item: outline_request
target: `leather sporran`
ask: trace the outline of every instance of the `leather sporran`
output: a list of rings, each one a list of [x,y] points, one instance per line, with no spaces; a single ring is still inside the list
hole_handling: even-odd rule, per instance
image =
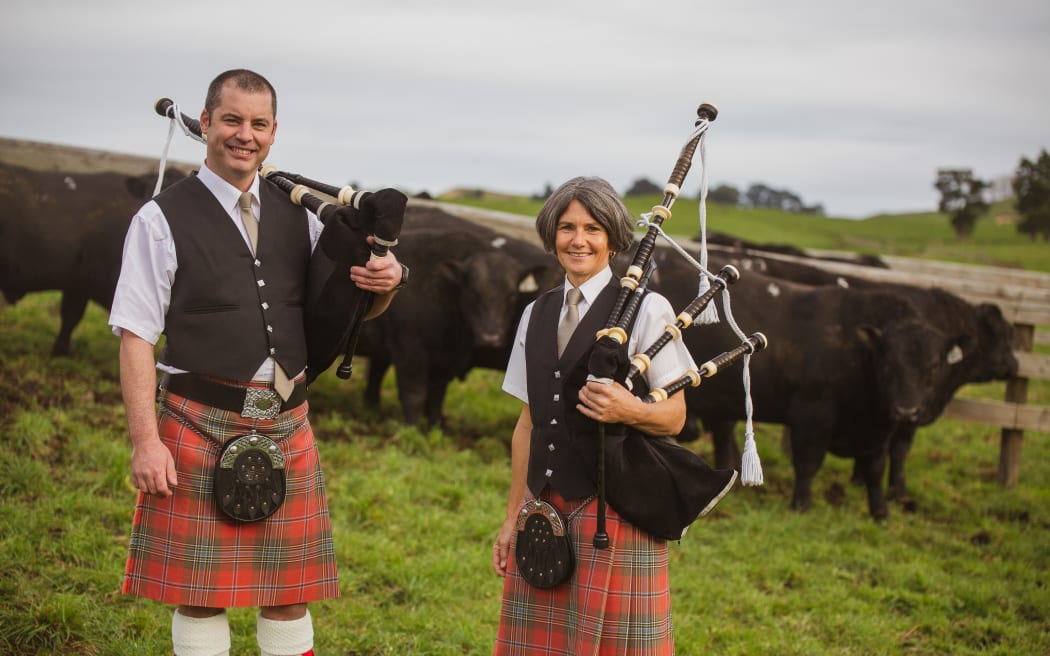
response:
[[[566,519],[553,505],[538,499],[531,499],[525,503],[517,519],[516,561],[520,574],[529,585],[541,589],[553,588],[567,581],[574,571],[575,562]]]
[[[252,522],[261,520],[273,514],[284,502],[286,493],[285,460],[283,452],[275,442],[266,436],[254,432],[230,440],[224,445],[216,464],[214,474],[214,494],[219,510],[232,519],[241,522]]]

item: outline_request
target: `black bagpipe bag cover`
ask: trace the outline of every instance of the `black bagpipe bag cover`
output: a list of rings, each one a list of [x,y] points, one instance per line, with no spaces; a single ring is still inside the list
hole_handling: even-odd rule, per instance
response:
[[[606,424],[604,459],[607,502],[625,519],[653,536],[670,540],[680,539],[687,528],[725,487],[727,473],[714,470],[699,456],[668,436],[651,436],[622,424]],[[599,452],[598,423],[582,415],[575,409],[580,389],[586,382],[590,372],[597,371],[617,381],[625,380],[628,363],[626,347],[607,337],[601,337],[595,345],[571,370],[565,387],[567,415],[566,420],[573,442],[590,470],[596,472]],[[636,395],[648,394],[648,389],[638,390],[633,390]]]
[[[305,314],[305,328],[308,355],[307,382],[312,382],[345,352],[350,335],[371,308],[374,294],[361,289],[350,279],[349,266],[362,266],[369,260],[371,249],[366,237],[371,234],[380,235],[388,241],[396,241],[401,229],[407,199],[400,191],[385,189],[368,196],[359,209],[341,207],[327,219],[309,263]]]

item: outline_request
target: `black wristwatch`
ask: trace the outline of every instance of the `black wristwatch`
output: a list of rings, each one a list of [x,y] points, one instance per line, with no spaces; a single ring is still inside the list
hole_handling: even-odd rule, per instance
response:
[[[393,289],[400,290],[406,287],[409,277],[410,270],[408,266],[402,263],[400,263],[402,270],[402,275],[399,284]]]

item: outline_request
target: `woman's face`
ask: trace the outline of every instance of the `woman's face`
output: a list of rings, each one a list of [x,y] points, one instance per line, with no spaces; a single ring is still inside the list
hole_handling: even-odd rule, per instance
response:
[[[555,252],[571,284],[576,287],[589,279],[602,270],[608,264],[611,254],[606,230],[594,219],[586,208],[577,200],[573,200],[559,219],[556,231]]]

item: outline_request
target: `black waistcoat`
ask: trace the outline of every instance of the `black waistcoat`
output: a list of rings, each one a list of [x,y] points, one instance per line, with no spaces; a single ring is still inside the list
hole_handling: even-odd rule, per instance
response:
[[[566,427],[566,416],[564,384],[571,369],[582,365],[580,361],[588,356],[595,342],[595,334],[605,326],[620,289],[619,281],[614,278],[600,293],[579,323],[560,360],[557,355],[557,327],[564,294],[561,287],[544,294],[535,302],[526,335],[526,374],[529,403],[533,423],[527,479],[528,488],[536,497],[548,483],[566,500],[581,499],[596,491],[596,472],[577,449],[595,448],[590,461],[596,460],[597,442],[585,444],[574,442]]]
[[[194,373],[248,381],[267,356],[273,356],[286,372],[294,376],[306,366],[306,347],[303,316],[306,277],[310,253],[309,227],[304,209],[291,203],[288,196],[267,180],[260,179],[261,209],[257,253],[254,257],[226,210],[194,175],[169,187],[154,199],[163,211],[173,236],[178,264],[165,323],[166,345],[160,361]]]

